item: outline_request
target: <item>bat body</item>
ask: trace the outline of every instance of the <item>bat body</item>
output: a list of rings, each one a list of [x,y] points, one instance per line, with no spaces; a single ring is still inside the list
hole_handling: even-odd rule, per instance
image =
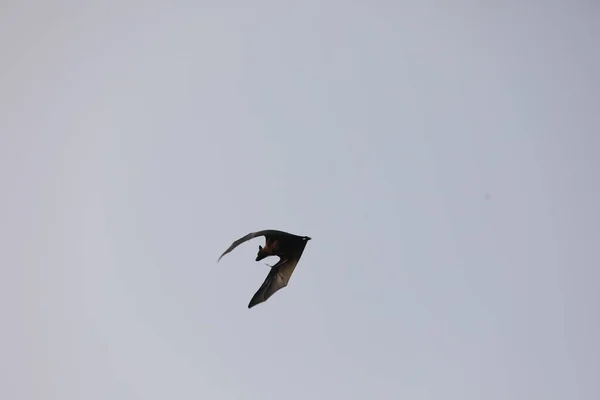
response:
[[[307,243],[311,238],[307,236],[300,236],[277,230],[264,230],[262,231],[252,232],[233,242],[227,250],[220,256],[218,260],[241,244],[256,237],[265,236],[265,243],[264,247],[259,245],[259,249],[255,261],[259,261],[269,256],[278,256],[279,260],[276,264],[270,267],[271,269],[264,282],[252,298],[248,306],[250,308],[265,301],[276,292],[284,287],[286,287],[299,261]]]

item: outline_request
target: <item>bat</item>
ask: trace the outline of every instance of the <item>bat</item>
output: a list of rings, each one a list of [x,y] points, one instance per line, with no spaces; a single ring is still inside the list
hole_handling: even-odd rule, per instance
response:
[[[259,261],[269,256],[278,256],[279,260],[276,264],[270,267],[271,269],[264,282],[252,298],[247,308],[250,308],[267,300],[277,291],[287,286],[290,279],[297,265],[308,242],[311,238],[307,236],[300,236],[277,230],[264,230],[250,233],[233,242],[227,250],[221,255],[217,261],[243,243],[257,237],[265,236],[265,243],[264,247],[259,245],[259,249],[255,261]]]

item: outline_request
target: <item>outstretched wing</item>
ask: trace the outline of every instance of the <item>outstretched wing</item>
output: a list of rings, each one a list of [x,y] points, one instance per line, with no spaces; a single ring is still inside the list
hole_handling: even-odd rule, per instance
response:
[[[230,252],[238,246],[243,243],[256,237],[263,236],[267,237],[270,236],[295,236],[286,232],[275,230],[263,230],[261,231],[253,232],[248,234],[241,238],[233,242],[230,246],[219,258],[217,262],[225,255]]]
[[[284,287],[286,287],[299,261],[300,256],[298,256],[287,259],[283,259],[273,266],[267,277],[261,286],[252,298],[247,308],[251,308],[256,305],[265,301],[276,292]]]

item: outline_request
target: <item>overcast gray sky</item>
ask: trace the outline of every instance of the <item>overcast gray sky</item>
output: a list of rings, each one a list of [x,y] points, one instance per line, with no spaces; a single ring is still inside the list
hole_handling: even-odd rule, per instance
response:
[[[186,2],[109,0],[96,2],[4,1],[0,7],[0,124],[2,340],[0,397],[4,399],[110,400],[131,399],[322,399],[591,400],[600,398],[600,294],[600,161],[600,5],[594,1],[323,1]],[[232,241],[249,232],[267,227],[312,237],[288,287],[250,311],[246,305],[269,271],[254,259],[260,238],[215,262]]]

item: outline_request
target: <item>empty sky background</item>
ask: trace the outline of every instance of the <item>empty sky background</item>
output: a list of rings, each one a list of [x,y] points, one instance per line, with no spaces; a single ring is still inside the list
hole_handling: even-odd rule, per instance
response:
[[[600,7],[596,1],[313,1],[272,1],[193,1],[3,2],[0,8],[0,178],[1,344],[0,398],[7,399],[105,400],[212,399],[454,399],[459,400],[600,399],[600,294],[600,77]],[[267,265],[253,262],[260,238],[215,261],[238,236],[269,227],[312,237],[288,287],[249,311],[246,305],[269,271]]]

